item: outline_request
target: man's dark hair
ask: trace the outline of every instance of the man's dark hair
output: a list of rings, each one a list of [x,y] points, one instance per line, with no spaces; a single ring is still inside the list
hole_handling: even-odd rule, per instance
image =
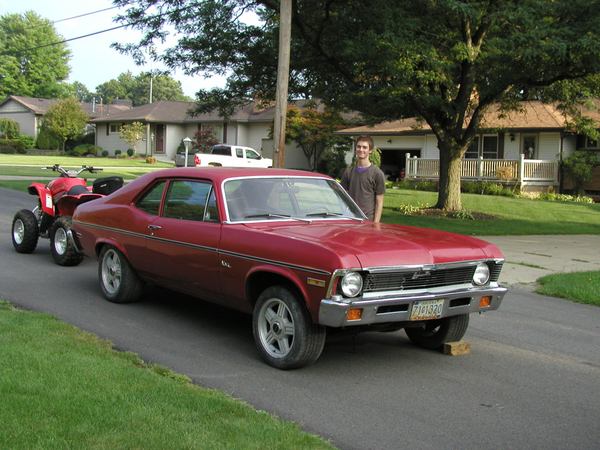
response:
[[[366,135],[362,135],[357,138],[356,143],[360,142],[361,141],[367,142],[369,144],[369,148],[370,150],[374,149],[374,144],[373,140],[370,136]]]

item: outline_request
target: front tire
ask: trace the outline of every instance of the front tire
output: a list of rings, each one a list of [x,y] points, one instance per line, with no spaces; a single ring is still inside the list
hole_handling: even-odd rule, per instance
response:
[[[326,335],[325,328],[312,322],[310,316],[303,303],[295,293],[283,286],[273,286],[264,290],[260,295],[254,308],[253,319],[253,332],[256,345],[261,356],[269,365],[281,369],[292,369],[302,367],[315,362],[323,351]]]
[[[37,245],[39,237],[39,230],[36,216],[32,211],[24,209],[17,212],[13,218],[12,227],[12,242],[16,251],[20,253],[32,253],[35,249]]]
[[[100,287],[105,298],[110,301],[116,303],[126,303],[138,301],[142,295],[143,287],[143,283],[135,273],[122,253],[112,246],[105,246],[100,253],[98,272]]]
[[[405,328],[406,334],[413,343],[424,348],[435,350],[441,347],[448,342],[459,341],[465,335],[469,321],[469,314],[464,314],[436,320],[426,321],[424,327],[414,327]]]
[[[73,241],[72,235],[70,237],[72,221],[70,217],[58,217],[51,226],[49,233],[51,254],[56,264],[63,266],[74,266],[79,264],[83,259],[83,255],[79,253]]]

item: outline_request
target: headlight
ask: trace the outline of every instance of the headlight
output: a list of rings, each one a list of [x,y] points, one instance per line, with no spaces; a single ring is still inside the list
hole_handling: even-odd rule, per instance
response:
[[[490,277],[490,273],[488,265],[484,263],[479,263],[476,268],[473,278],[473,283],[480,286],[484,285],[488,282]]]
[[[355,297],[361,292],[363,285],[363,280],[360,274],[356,272],[347,272],[343,277],[341,281],[341,289],[343,294],[347,297]]]

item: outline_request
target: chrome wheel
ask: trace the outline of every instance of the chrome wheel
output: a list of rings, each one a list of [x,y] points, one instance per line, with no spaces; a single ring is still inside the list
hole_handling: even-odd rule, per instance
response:
[[[294,319],[291,312],[283,301],[279,299],[274,298],[265,302],[260,309],[258,317],[258,332],[259,338],[263,347],[270,356],[277,358],[281,358],[287,356],[291,349],[294,341],[295,333]]]
[[[109,295],[115,295],[119,290],[121,283],[121,277],[122,273],[120,257],[113,249],[110,249],[104,253],[101,265],[101,278],[103,286]]]
[[[20,219],[16,219],[13,224],[13,239],[16,244],[22,244],[24,240],[25,232],[25,226],[22,220]]]
[[[67,249],[68,245],[68,239],[67,234],[64,228],[60,227],[55,230],[54,236],[54,246],[55,252],[59,255],[64,255]]]

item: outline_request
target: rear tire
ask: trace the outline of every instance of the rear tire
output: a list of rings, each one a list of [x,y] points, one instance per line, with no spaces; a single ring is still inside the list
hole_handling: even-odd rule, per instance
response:
[[[112,246],[105,246],[100,253],[98,272],[100,287],[105,298],[109,301],[116,303],[128,303],[138,301],[142,295],[143,287],[143,283],[135,273],[122,253]]]
[[[83,259],[83,255],[79,253],[74,243],[72,235],[70,237],[72,221],[71,217],[58,217],[51,226],[49,233],[51,254],[56,264],[63,266],[74,266],[79,264]]]
[[[37,245],[39,237],[39,230],[36,216],[32,211],[24,209],[17,212],[13,218],[12,227],[12,242],[16,251],[20,253],[32,253],[35,249]]]
[[[426,321],[424,327],[414,327],[405,328],[406,334],[413,343],[421,347],[434,350],[442,347],[444,343],[459,341],[465,335],[469,321],[469,314],[462,314],[464,315],[453,316],[437,320]]]
[[[253,319],[253,332],[256,345],[261,356],[269,365],[281,369],[296,369],[314,363],[322,353],[326,337],[326,331],[325,327],[313,323],[303,303],[294,292],[283,286],[273,286],[264,290],[260,295],[254,308]]]

